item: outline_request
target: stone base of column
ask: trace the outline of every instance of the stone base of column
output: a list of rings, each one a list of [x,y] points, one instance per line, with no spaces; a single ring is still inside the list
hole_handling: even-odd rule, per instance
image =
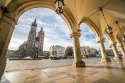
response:
[[[117,61],[123,61],[122,57],[114,57],[114,60]]]
[[[3,76],[6,65],[6,59],[4,59],[0,61],[0,81],[2,77]]]
[[[83,61],[79,62],[75,62],[74,61],[73,66],[78,67],[85,67],[85,62]]]
[[[125,61],[125,56],[122,56],[123,61]]]
[[[111,62],[111,59],[107,57],[106,58],[102,58],[101,61],[104,62]]]
[[[122,56],[123,59],[125,59],[125,56]]]

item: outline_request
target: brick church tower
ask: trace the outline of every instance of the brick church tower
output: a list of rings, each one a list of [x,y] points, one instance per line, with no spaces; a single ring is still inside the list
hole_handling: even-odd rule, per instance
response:
[[[36,18],[32,24],[31,23],[31,28],[29,32],[27,43],[27,48],[26,55],[29,56],[34,57],[34,51],[36,38],[36,31],[37,27]]]
[[[36,33],[37,26],[36,19],[35,20],[31,25],[31,27],[28,37],[28,41],[27,42],[28,46],[32,48],[33,47],[35,47],[35,43]]]
[[[43,49],[44,39],[44,35],[43,28],[40,28],[42,29],[38,32],[39,44],[38,46],[39,50],[39,54],[43,56]]]

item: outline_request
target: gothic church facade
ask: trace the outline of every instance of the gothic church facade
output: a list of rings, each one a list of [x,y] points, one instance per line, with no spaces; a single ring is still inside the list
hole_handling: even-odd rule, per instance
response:
[[[28,40],[24,42],[20,47],[19,45],[19,50],[18,48],[17,53],[22,57],[20,58],[24,58],[28,56],[29,56],[33,58],[39,58],[43,56],[43,50],[44,36],[43,28],[41,28],[41,29],[38,33],[37,35],[37,30],[36,32],[37,28],[37,25],[36,18],[32,24],[31,23],[31,28],[29,32],[28,39]]]

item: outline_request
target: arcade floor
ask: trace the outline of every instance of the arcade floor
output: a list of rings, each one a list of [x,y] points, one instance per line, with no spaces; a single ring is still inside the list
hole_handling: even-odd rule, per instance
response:
[[[52,62],[50,61],[52,60],[48,60],[48,62],[45,60],[39,62],[38,60],[38,64],[34,63],[34,61],[29,61],[33,67],[33,65],[37,68],[30,68],[30,64],[28,69],[28,66],[26,69],[25,65],[24,66],[24,68],[20,69],[21,62],[25,63],[22,61],[20,61],[20,66],[15,60],[15,68],[11,68],[10,64],[8,64],[3,78],[7,80],[0,83],[125,83],[125,62],[117,62],[112,60],[112,62],[110,63],[104,63],[100,62],[100,58],[90,58],[92,59],[87,59],[83,60],[86,62],[86,67],[84,68],[77,68],[73,66],[72,65],[73,60],[72,59],[66,60],[56,60]],[[65,65],[53,67],[48,67],[47,64],[52,64],[53,62],[53,65],[60,64],[62,64],[64,62]],[[45,62],[47,67],[43,67],[42,68],[42,63]],[[13,61],[9,61],[7,62],[14,63],[14,61]],[[39,66],[40,62],[41,62],[40,68]],[[24,64],[26,64],[29,64],[28,62]],[[8,68],[10,67],[11,69]],[[45,64],[43,65],[45,66]]]

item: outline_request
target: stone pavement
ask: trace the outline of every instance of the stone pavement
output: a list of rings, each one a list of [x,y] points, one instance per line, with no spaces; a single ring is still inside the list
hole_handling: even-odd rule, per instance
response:
[[[45,65],[44,68],[40,67],[42,68],[30,69],[25,69],[25,68],[21,70],[21,69],[17,70],[18,64],[15,71],[11,69],[12,70],[6,69],[5,75],[8,80],[12,83],[125,83],[125,62],[117,62],[113,61],[110,63],[102,63],[99,58],[94,58],[92,59],[85,59],[86,65],[86,67],[84,68],[77,68],[71,65],[69,65],[69,63],[71,64],[73,60],[66,60],[62,61],[63,62],[69,62],[67,66],[65,63],[65,65],[54,67],[50,66],[52,67],[45,68]],[[51,63],[61,64],[63,63],[60,61],[56,60]],[[43,65],[41,62],[41,66]],[[40,64],[39,62],[38,66]],[[45,61],[48,62],[50,61]],[[25,64],[27,63],[22,63]],[[31,64],[34,65],[33,63]],[[48,64],[50,63],[45,63]],[[31,60],[30,64],[31,62],[32,62]],[[37,65],[36,63],[35,65]],[[54,65],[56,64],[52,64]],[[19,66],[20,68],[20,65]]]
[[[10,83],[10,81],[4,76],[3,76],[0,83]]]
[[[26,70],[31,69],[39,69],[52,68],[56,67],[71,66],[73,63],[73,59],[68,59],[54,60],[45,59],[41,60],[7,60],[7,66],[5,71],[7,72],[14,71]],[[83,60],[87,63],[100,62],[100,58],[96,57],[92,57],[94,58],[87,58]]]
[[[73,61],[73,59],[69,59],[55,60],[44,59],[42,60],[8,60],[7,62],[7,66],[5,71],[8,72],[25,70],[34,69],[41,69],[50,68],[57,67],[68,66],[72,65]]]

